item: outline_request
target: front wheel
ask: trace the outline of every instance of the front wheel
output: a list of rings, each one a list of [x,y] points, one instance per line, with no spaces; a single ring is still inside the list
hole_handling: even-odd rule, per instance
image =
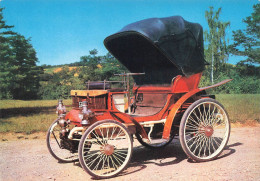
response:
[[[209,98],[204,98],[206,99],[201,99],[193,103],[185,112],[182,118],[179,131],[180,139],[181,144],[184,151],[188,157],[197,162],[213,160],[222,152],[228,141],[230,133],[230,124],[229,120],[228,115],[224,108],[220,103],[213,99]]]
[[[112,120],[102,120],[104,121],[99,121],[90,126],[85,132],[81,139],[79,146],[79,160],[82,168],[92,176],[99,179],[108,178],[112,177],[116,175],[122,171],[127,165],[130,159],[132,154],[133,144],[132,139],[126,127],[122,124],[116,121]]]
[[[68,140],[68,138],[61,135],[61,130],[62,130],[61,126],[57,123],[57,120],[53,122],[48,131],[46,140],[47,142],[47,146],[49,151],[54,158],[61,162],[70,163],[68,162],[73,162],[78,160],[78,155],[76,151],[72,148],[77,146],[71,145],[73,144],[71,140]],[[68,125],[66,129],[69,129],[69,125]]]

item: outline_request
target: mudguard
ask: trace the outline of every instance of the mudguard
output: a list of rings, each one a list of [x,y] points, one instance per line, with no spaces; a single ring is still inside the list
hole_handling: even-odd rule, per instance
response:
[[[215,84],[210,86],[194,89],[192,91],[188,92],[184,95],[175,103],[167,117],[164,128],[163,133],[163,139],[169,139],[170,133],[172,126],[173,121],[175,116],[179,109],[186,100],[195,94],[201,91],[212,88],[222,85],[232,80],[233,79],[227,79]]]

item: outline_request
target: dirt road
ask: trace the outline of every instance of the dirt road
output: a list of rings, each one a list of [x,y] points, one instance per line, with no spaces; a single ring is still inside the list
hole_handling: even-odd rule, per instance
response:
[[[165,148],[160,150],[154,151],[145,148],[135,141],[135,147],[133,153],[132,159],[126,170],[117,177],[109,180],[132,180],[136,181],[143,180],[153,181],[164,180],[241,180],[260,180],[260,127],[232,128],[230,139],[226,148],[222,154],[217,160],[201,163],[193,163],[187,158],[180,145],[179,140],[175,139],[172,143]],[[92,178],[80,167],[79,163],[62,164],[57,162],[48,152],[44,138],[34,140],[25,140],[0,142],[0,180],[49,180],[91,180]]]

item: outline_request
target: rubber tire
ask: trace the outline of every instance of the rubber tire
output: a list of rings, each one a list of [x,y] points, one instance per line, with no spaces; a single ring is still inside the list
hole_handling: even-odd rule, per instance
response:
[[[79,160],[77,157],[77,159],[69,160],[63,159],[59,157],[55,154],[51,148],[50,144],[49,139],[51,132],[50,132],[52,127],[56,122],[57,124],[57,120],[55,120],[51,125],[48,130],[46,139],[47,147],[51,155],[60,162],[63,163],[68,163],[75,162]]]
[[[222,152],[226,146],[228,142],[230,135],[231,127],[228,114],[223,105],[214,99],[210,98],[203,98],[205,99],[200,99],[196,101],[188,107],[188,108],[185,112],[181,120],[179,132],[180,142],[183,149],[186,154],[192,161],[197,162],[204,162],[208,161],[213,160],[219,156]],[[187,118],[192,110],[197,106],[203,102],[212,102],[218,104],[224,111],[227,117],[228,121],[227,120],[229,128],[228,132],[228,136],[227,137],[226,142],[221,151],[219,151],[219,153],[213,157],[209,159],[200,159],[194,156],[187,147],[185,143],[184,133],[185,125]]]
[[[127,128],[121,123],[117,121],[113,120],[101,120],[103,121],[99,121],[93,124],[89,127],[88,128],[84,133],[80,141],[79,146],[78,153],[79,151],[79,161],[81,165],[84,170],[85,171],[92,176],[97,179],[105,179],[113,177],[117,175],[123,171],[126,167],[131,159],[132,155],[133,147],[133,142],[132,137],[129,132]],[[130,156],[125,165],[120,171],[113,175],[109,176],[99,176],[90,171],[85,165],[84,162],[82,155],[83,155],[82,153],[84,142],[84,141],[89,133],[89,132],[93,130],[93,128],[97,127],[99,125],[104,123],[113,123],[119,125],[123,128],[124,128],[128,135],[130,140],[131,147]]]

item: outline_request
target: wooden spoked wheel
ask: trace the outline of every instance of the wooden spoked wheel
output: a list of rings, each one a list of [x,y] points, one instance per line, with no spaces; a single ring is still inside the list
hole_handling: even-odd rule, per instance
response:
[[[228,141],[230,133],[230,124],[227,113],[222,105],[215,100],[210,98],[204,98],[206,99],[201,99],[193,103],[185,112],[182,118],[179,131],[180,139],[181,144],[184,151],[187,155],[190,158],[194,161],[206,161],[211,160],[215,158],[222,152]]]
[[[71,148],[71,141],[66,138],[67,137],[62,138],[61,133],[62,128],[61,127],[57,122],[57,120],[53,122],[48,131],[46,140],[47,142],[47,146],[49,151],[54,158],[61,162],[73,162],[78,160],[78,154],[77,150],[73,151]],[[69,124],[66,128],[67,129],[71,129]]]
[[[88,128],[83,135],[79,145],[79,157],[80,163],[83,169],[91,175],[96,178],[109,178],[114,176],[121,172],[127,165],[130,159],[132,154],[132,150],[133,146],[132,139],[126,127],[122,124],[116,121],[112,120],[103,120],[95,123]]]

